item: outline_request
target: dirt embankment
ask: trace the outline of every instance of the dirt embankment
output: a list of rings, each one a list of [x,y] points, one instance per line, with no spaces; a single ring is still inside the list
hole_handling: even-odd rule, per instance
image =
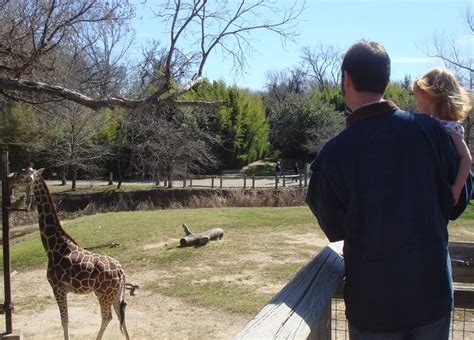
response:
[[[124,192],[99,192],[83,194],[59,193],[53,195],[60,212],[72,212],[84,210],[91,206],[98,210],[113,211],[155,209],[174,207],[189,207],[193,208],[206,207],[242,206],[247,207],[252,206],[256,207],[267,206],[291,206],[304,204],[304,199],[306,195],[306,188],[288,188],[281,190],[264,189],[258,190],[226,189],[190,189],[183,188],[179,189],[161,189]]]
[[[52,195],[56,202],[59,211],[66,212],[73,212],[86,209],[89,205],[94,204],[97,208],[101,208],[105,209],[114,207],[121,208],[128,208],[125,210],[138,210],[142,204],[152,205],[156,208],[166,208],[175,205],[181,205],[185,206],[189,199],[218,194],[224,196],[229,196],[230,190],[198,189],[158,189],[154,190],[150,190],[123,192],[118,191],[98,192],[82,194],[68,193],[56,193]]]

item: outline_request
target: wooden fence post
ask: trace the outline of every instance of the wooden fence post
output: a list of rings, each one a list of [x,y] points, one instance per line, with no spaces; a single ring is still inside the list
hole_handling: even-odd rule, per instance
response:
[[[223,182],[223,178],[221,175],[220,177],[220,189],[222,189]]]
[[[307,175],[305,172],[304,177],[304,187],[307,187]]]
[[[277,174],[275,177],[275,189],[278,189],[278,179],[279,181]]]
[[[298,175],[299,177],[298,176],[299,183],[299,187],[302,187],[302,181],[303,177],[301,172],[300,171]]]
[[[286,178],[285,174],[282,174],[283,178],[283,187],[287,186],[286,185]]]
[[[252,175],[252,189],[255,189],[255,175]]]
[[[187,187],[186,186],[186,177],[184,177],[183,180],[183,188]]]
[[[109,174],[109,178],[108,185],[112,185],[113,183],[113,174],[111,171]]]
[[[190,188],[192,188],[192,175],[190,175],[189,184]]]
[[[212,175],[211,182],[211,187],[213,190],[214,186],[214,181],[215,177],[213,176]]]
[[[243,189],[246,189],[246,177],[245,174],[243,178],[244,182],[243,181],[244,185],[243,183]]]

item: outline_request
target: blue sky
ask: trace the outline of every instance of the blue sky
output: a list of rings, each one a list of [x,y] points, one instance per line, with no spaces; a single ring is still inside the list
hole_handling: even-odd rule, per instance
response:
[[[301,50],[303,46],[315,46],[320,43],[334,46],[343,51],[360,38],[382,42],[392,59],[392,80],[400,80],[409,74],[413,79],[435,66],[442,65],[439,61],[426,57],[425,50],[433,47],[433,37],[444,35],[455,36],[459,47],[474,49],[474,36],[468,34],[465,16],[466,9],[470,6],[474,10],[474,0],[307,0],[307,8],[299,20],[297,29],[300,34],[295,43],[289,42],[283,47],[278,36],[267,33],[254,33],[253,44],[258,51],[249,56],[249,67],[243,72],[233,72],[232,62],[222,59],[221,53],[215,53],[207,62],[204,75],[211,80],[225,80],[228,85],[234,84],[256,90],[264,90],[266,72],[273,70],[280,70],[294,66],[300,62]],[[146,10],[139,10],[134,26],[138,40],[142,43],[151,38],[160,39],[165,42],[157,27],[157,20],[151,18],[150,9],[156,1],[148,1]],[[289,0],[278,0],[284,5]]]

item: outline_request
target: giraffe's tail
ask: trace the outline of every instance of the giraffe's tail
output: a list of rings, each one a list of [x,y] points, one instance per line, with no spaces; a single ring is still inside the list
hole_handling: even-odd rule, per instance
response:
[[[125,317],[125,311],[126,303],[123,299],[120,303],[120,330],[123,334],[124,333]]]
[[[119,311],[119,315],[120,329],[122,333],[127,332],[126,330],[125,321],[125,310],[126,306],[125,297],[125,292],[126,290],[130,290],[130,295],[133,296],[135,295],[135,290],[139,288],[139,286],[128,283],[125,282],[125,278],[124,277],[122,284],[122,289],[120,301]]]

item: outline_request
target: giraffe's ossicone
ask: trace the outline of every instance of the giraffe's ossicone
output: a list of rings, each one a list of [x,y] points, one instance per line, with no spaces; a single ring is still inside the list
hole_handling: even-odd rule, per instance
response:
[[[50,284],[59,307],[64,334],[64,338],[68,340],[68,319],[67,296],[69,292],[81,294],[94,292],[98,299],[100,304],[102,319],[101,327],[96,339],[101,339],[104,332],[112,317],[112,305],[120,322],[120,328],[128,340],[129,338],[125,322],[125,306],[124,295],[127,286],[138,287],[126,283],[125,274],[119,262],[111,257],[94,253],[79,246],[66,232],[61,225],[54,202],[45,181],[41,176],[43,169],[37,170],[29,168],[18,173],[14,173],[9,176],[9,184],[12,188],[23,185],[33,185],[34,200],[38,211],[41,240],[47,254],[48,260],[47,279]]]

